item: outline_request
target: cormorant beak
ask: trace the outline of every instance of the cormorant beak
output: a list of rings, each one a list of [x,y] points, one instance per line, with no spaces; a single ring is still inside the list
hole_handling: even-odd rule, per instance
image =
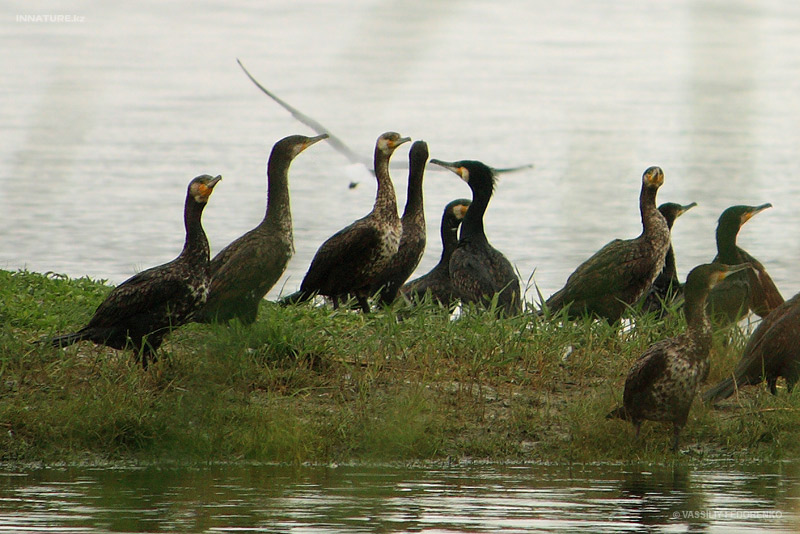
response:
[[[754,208],[753,210],[745,212],[742,216],[741,225],[745,223],[760,212],[772,207],[772,203],[766,203],[761,205]]]
[[[681,207],[680,211],[677,213],[676,218],[679,217],[687,211],[692,208],[697,206],[697,202],[693,202],[689,204]]]
[[[404,137],[397,140],[397,141],[392,144],[392,148],[396,148],[402,144],[412,141],[410,137]]]
[[[643,179],[646,185],[650,187],[659,187],[663,184],[664,180],[664,176],[663,172],[661,168],[656,166],[647,168],[643,175]]]
[[[725,271],[719,271],[716,276],[712,286],[733,274],[739,272],[749,269],[754,269],[751,263],[742,263],[744,264],[730,265],[725,265]]]
[[[441,160],[435,159],[431,159],[430,162],[431,163],[438,165],[453,172],[459,176],[463,180],[469,184],[469,174],[466,168],[462,166],[458,166],[455,162],[446,162]]]
[[[307,148],[318,142],[323,140],[329,138],[329,134],[323,132],[323,134],[310,138],[302,145],[301,152]]]

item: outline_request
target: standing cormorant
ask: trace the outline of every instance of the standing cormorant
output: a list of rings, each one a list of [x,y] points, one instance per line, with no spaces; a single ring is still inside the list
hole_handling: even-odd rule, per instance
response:
[[[592,314],[606,319],[610,323],[616,322],[630,306],[634,305],[646,292],[661,271],[670,245],[670,231],[666,221],[656,207],[656,193],[664,181],[664,174],[658,166],[647,168],[643,175],[639,202],[643,231],[635,239],[611,241],[577,268],[569,277],[564,287],[552,295],[545,303],[545,307],[551,314],[567,307],[571,318]]]
[[[766,380],[772,394],[777,394],[776,382],[780,376],[785,378],[789,394],[800,377],[800,292],[779,306],[763,319],[748,341],[741,358],[731,376],[724,379],[703,395],[704,401],[711,403],[727,398],[739,387],[746,385],[756,385]]]
[[[522,311],[519,280],[512,265],[503,254],[491,246],[485,234],[483,218],[494,189],[495,177],[491,168],[481,162],[466,160],[451,162],[432,159],[431,162],[450,170],[459,176],[469,185],[473,195],[471,205],[463,220],[458,244],[450,259],[449,268],[450,279],[456,294],[462,302],[488,304],[497,296],[497,308],[507,316],[519,315]]]
[[[294,135],[283,138],[273,146],[267,165],[268,189],[266,213],[260,224],[228,245],[210,261],[211,283],[207,303],[195,319],[199,322],[225,322],[237,317],[245,324],[252,324],[256,319],[259,303],[283,273],[294,251],[290,198],[288,187],[288,170],[293,159],[304,150],[319,141],[327,138],[327,133],[313,137]]]
[[[680,432],[687,420],[689,411],[698,387],[709,368],[709,354],[712,344],[712,331],[705,308],[706,300],[711,288],[728,275],[749,268],[749,265],[730,266],[713,263],[697,266],[689,273],[684,289],[687,330],[678,336],[662,340],[653,344],[639,357],[630,370],[625,383],[622,407],[616,409],[609,414],[609,418],[616,417],[633,422],[637,438],[643,420],[673,422],[672,450],[677,450]]]
[[[444,306],[450,306],[456,299],[450,278],[449,271],[450,258],[458,243],[458,229],[471,203],[469,199],[458,199],[447,204],[443,213],[440,230],[442,245],[442,253],[438,264],[426,274],[408,283],[402,287],[401,292],[404,296],[410,299],[422,299],[426,293],[430,292],[433,300]]]
[[[391,304],[395,300],[400,289],[416,268],[424,252],[426,243],[426,230],[423,200],[423,177],[429,153],[427,144],[421,140],[413,143],[409,152],[409,167],[407,197],[404,212],[401,219],[402,229],[402,234],[397,254],[370,290],[372,294],[380,290],[380,302],[385,305]]]
[[[769,312],[784,302],[784,299],[761,263],[737,245],[736,239],[740,229],[751,217],[772,206],[769,202],[758,206],[733,206],[723,211],[719,219],[716,232],[717,254],[713,261],[727,264],[750,263],[754,268],[730,278],[715,288],[709,296],[708,302],[709,312],[713,323],[722,325],[736,322],[752,311],[761,317],[767,316]]]
[[[64,335],[48,340],[53,346],[63,347],[82,340],[87,340],[116,349],[132,348],[146,370],[150,360],[155,361],[156,353],[165,335],[172,329],[191,321],[194,315],[206,301],[209,283],[209,245],[201,223],[202,212],[215,185],[221,180],[221,176],[202,175],[193,179],[189,185],[184,208],[185,244],[179,256],[171,262],[142,271],[115,287],[97,309],[87,325],[74,333]]]
[[[370,312],[368,296],[378,277],[397,253],[402,232],[402,226],[397,210],[395,193],[389,173],[390,157],[398,146],[411,140],[394,132],[386,132],[379,137],[376,144],[374,157],[375,173],[378,185],[375,203],[372,212],[336,233],[323,243],[317,251],[302,282],[299,291],[281,300],[281,304],[291,304],[306,300],[317,294],[329,297],[333,300],[334,308],[338,308],[339,300],[354,296],[365,313]]]
[[[672,302],[682,294],[682,286],[678,277],[673,246],[671,242],[662,269],[644,299],[642,307],[643,311],[656,311],[662,314],[665,310],[664,306]],[[675,220],[688,210],[697,205],[695,201],[687,205],[681,205],[676,203],[668,202],[660,205],[658,209],[664,217],[671,232]]]

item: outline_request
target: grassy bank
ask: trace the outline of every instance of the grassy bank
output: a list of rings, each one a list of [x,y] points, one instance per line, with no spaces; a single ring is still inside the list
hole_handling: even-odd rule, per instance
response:
[[[485,313],[466,313],[455,322],[434,307],[388,310],[369,315],[303,306],[282,309],[265,302],[253,327],[189,325],[171,333],[161,350],[162,360],[144,373],[130,354],[83,343],[62,350],[33,344],[40,337],[73,330],[83,325],[111,287],[95,281],[0,270],[0,460],[33,461],[149,460],[370,461],[458,458],[522,461],[584,462],[603,461],[663,461],[675,457],[668,449],[670,429],[663,425],[645,423],[640,441],[635,442],[630,424],[604,417],[620,401],[624,378],[632,361],[652,342],[683,329],[683,320],[678,313],[661,320],[644,315],[633,329],[618,333],[603,323],[542,321],[530,316],[498,321]],[[772,396],[760,386],[733,398],[722,411],[707,408],[696,401],[682,437],[682,458],[752,457],[775,459],[799,454],[800,394]],[[745,341],[740,335],[725,343],[721,335],[712,357],[711,383],[733,367]]]

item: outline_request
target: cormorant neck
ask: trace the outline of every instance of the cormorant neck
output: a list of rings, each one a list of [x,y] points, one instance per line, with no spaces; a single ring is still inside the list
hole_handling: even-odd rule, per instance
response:
[[[390,156],[376,148],[374,161],[375,171],[378,186],[375,203],[373,211],[377,213],[384,213],[395,219],[399,219],[397,208],[395,192],[389,173],[389,162]]]
[[[716,235],[716,240],[719,262],[727,264],[738,264],[736,250],[737,248],[736,243],[739,227],[726,224],[718,224]]]
[[[710,341],[712,333],[710,323],[706,311],[706,301],[708,294],[708,288],[701,295],[697,295],[689,291],[685,291],[685,300],[684,311],[687,325],[691,335],[696,338]]]
[[[656,206],[656,200],[657,188],[649,187],[643,185],[640,195],[640,211],[643,228],[643,233],[650,233],[655,231],[659,228],[663,228],[668,234],[670,232],[665,219]]]
[[[279,155],[270,157],[267,170],[268,185],[266,214],[261,224],[276,225],[291,230],[291,216],[290,199],[288,187],[288,171],[292,160],[283,155]]]
[[[670,246],[666,255],[665,260],[664,266],[662,272],[665,278],[671,281],[678,281],[675,258],[674,253],[672,246]]]
[[[186,235],[184,247],[180,255],[182,257],[200,261],[207,265],[210,259],[209,244],[201,222],[201,217],[205,204],[196,202],[191,196],[186,201],[184,213],[184,222]]]
[[[409,169],[409,173],[406,204],[403,215],[403,219],[410,217],[423,212],[423,188],[422,186],[424,170],[424,162],[421,168],[417,168],[412,164]]]
[[[491,191],[487,192],[480,190],[473,190],[473,197],[472,202],[462,222],[461,234],[460,239],[475,238],[482,238],[486,241],[483,219],[486,210],[491,196]]]
[[[454,224],[445,217],[442,221],[440,232],[443,248],[439,264],[448,265],[450,258],[458,243],[458,224]]]

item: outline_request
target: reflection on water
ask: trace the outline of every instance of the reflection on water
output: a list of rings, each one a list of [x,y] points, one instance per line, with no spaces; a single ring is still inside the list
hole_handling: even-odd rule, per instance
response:
[[[259,466],[235,466],[192,468],[79,468],[0,472],[0,531],[97,532],[154,532],[158,531],[215,532],[251,531],[276,532],[554,532],[559,531],[614,532],[792,532],[799,526],[797,513],[800,479],[797,467],[783,464],[746,467],[736,470],[691,469],[681,466],[643,470],[619,466],[563,467],[525,466],[482,466],[438,468],[356,467],[327,468]]]
[[[214,252],[258,223],[264,212],[264,166],[271,145],[286,134],[310,132],[252,86],[235,63],[238,56],[268,88],[326,125],[360,153],[370,157],[376,136],[389,129],[429,142],[432,156],[446,160],[479,159],[498,167],[535,163],[534,169],[503,176],[485,218],[489,238],[527,277],[531,272],[545,297],[560,287],[574,267],[612,238],[634,237],[640,230],[637,202],[640,175],[648,165],[661,165],[667,177],[659,199],[700,205],[676,224],[674,238],[680,275],[713,258],[716,218],[728,205],[772,203],[776,206],[746,225],[740,243],[763,262],[787,297],[800,290],[794,267],[800,258],[800,181],[795,179],[800,117],[796,58],[800,56],[800,6],[783,2],[680,0],[668,2],[505,1],[381,2],[307,1],[164,5],[150,0],[123,8],[113,3],[85,2],[68,8],[81,22],[16,22],[14,15],[35,12],[28,1],[12,0],[0,25],[3,70],[0,149],[0,268],[84,274],[120,282],[137,270],[173,259],[183,243],[181,209],[186,183],[201,172],[225,176],[203,218]],[[374,199],[375,180],[323,143],[296,159],[290,176],[297,254],[270,296],[297,287],[317,247],[325,238],[368,211]],[[443,205],[469,191],[455,176],[429,170],[425,186],[430,248],[418,269],[428,271],[439,258],[438,223]],[[394,172],[401,204],[405,195],[405,172]],[[404,161],[407,149],[400,149],[394,158]]]

